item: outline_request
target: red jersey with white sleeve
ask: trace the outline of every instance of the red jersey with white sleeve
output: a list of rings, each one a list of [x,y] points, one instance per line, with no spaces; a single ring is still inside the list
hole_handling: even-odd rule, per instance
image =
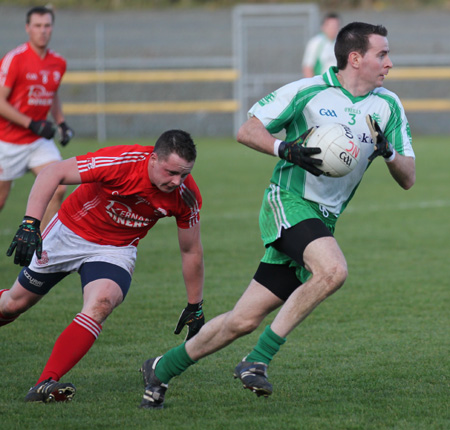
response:
[[[154,146],[128,145],[120,145],[105,148],[76,158],[82,182],[64,201],[58,213],[60,221],[78,235],[87,240],[98,244],[120,246],[137,245],[161,217],[175,217],[179,228],[190,228],[199,222],[202,201],[200,192],[192,176],[188,175],[182,185],[170,193],[164,193],[151,183],[148,173],[148,164]]]
[[[65,59],[53,51],[49,49],[43,59],[32,49],[28,42],[7,53],[0,61],[0,86],[12,88],[7,101],[19,111],[36,121],[46,119],[54,98],[66,69],[66,63]],[[16,144],[29,144],[40,138],[30,130],[15,124],[0,116],[0,141]]]

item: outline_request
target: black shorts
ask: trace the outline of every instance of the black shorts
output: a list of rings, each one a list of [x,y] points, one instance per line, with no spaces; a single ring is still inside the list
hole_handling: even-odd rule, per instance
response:
[[[90,262],[83,264],[79,270],[81,280],[82,288],[90,282],[99,279],[110,279],[118,284],[122,291],[124,300],[131,283],[131,276],[126,270],[116,265],[105,262]],[[21,285],[26,289],[36,294],[43,295],[47,294],[54,286],[71,272],[43,273],[30,270],[28,267],[24,267],[20,273],[18,279]]]
[[[283,253],[302,266],[304,266],[303,253],[309,243],[319,238],[334,236],[320,219],[308,219],[299,223],[288,229],[283,229],[280,238],[271,244],[278,251]],[[295,289],[301,285],[301,282],[296,275],[296,268],[286,264],[270,264],[261,262],[254,276],[255,280],[264,286],[281,299],[285,301]]]

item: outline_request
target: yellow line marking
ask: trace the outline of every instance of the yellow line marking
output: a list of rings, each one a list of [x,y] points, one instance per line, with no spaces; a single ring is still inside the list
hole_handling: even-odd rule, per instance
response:
[[[132,71],[128,70],[102,71],[104,72],[91,71],[67,72],[62,80],[66,84],[77,84],[127,82],[190,82],[213,81],[236,81],[239,77],[239,71],[234,69],[184,69],[176,70],[168,69],[164,70]],[[386,80],[419,80],[450,79],[450,67],[394,67],[389,73]]]
[[[188,101],[166,102],[121,103],[106,103],[102,104],[92,103],[64,103],[64,114],[80,115],[106,113],[104,114],[132,114],[155,113],[176,113],[211,112],[236,112],[239,108],[239,103],[234,100],[206,100],[202,101]]]
[[[239,103],[235,100],[203,100],[199,101],[153,102],[132,103],[122,102],[114,102],[101,104],[93,103],[64,103],[64,112],[70,115],[78,115],[97,114],[101,113],[108,114],[132,114],[155,113],[191,113],[200,112],[235,113],[239,108]],[[450,100],[442,99],[406,99],[401,102],[407,112],[421,112],[450,111]]]
[[[132,71],[122,70],[98,72],[94,71],[67,72],[64,77],[64,84],[116,83],[127,82],[135,83],[142,82],[154,83],[163,82],[194,82],[235,81],[240,77],[237,69],[182,69],[180,70],[166,70]],[[64,111],[68,114],[76,115],[95,114],[132,114],[155,113],[178,113],[211,112],[236,112],[239,108],[239,102],[235,100],[202,100],[198,101],[150,102],[115,102],[99,104],[95,103],[64,103]],[[386,80],[423,80],[450,79],[450,67],[400,67],[391,69]],[[418,112],[450,111],[450,99],[404,99],[402,103],[406,111]]]
[[[399,68],[394,67],[389,73],[386,79],[389,80],[422,80],[445,79],[450,79],[450,67],[397,67]]]
[[[402,103],[406,111],[421,111],[425,112],[436,111],[450,111],[450,100],[446,99],[412,99],[408,100],[403,100]]]
[[[238,71],[233,69],[218,69],[188,70],[163,70],[141,71],[106,71],[100,72],[92,71],[68,72],[64,75],[63,80],[64,84],[81,84],[98,83],[129,82],[186,82],[219,81],[235,81],[239,75]]]

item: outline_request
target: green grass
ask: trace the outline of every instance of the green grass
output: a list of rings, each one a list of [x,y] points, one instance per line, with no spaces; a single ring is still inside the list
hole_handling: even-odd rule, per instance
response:
[[[232,378],[233,367],[251,349],[265,325],[221,351],[205,359],[171,382],[164,411],[138,410],[143,388],[139,368],[143,360],[179,344],[182,339],[173,335],[173,329],[186,300],[180,269],[180,261],[174,220],[162,220],[139,245],[138,261],[131,289],[124,303],[111,315],[94,347],[64,379],[75,384],[79,392],[71,404],[24,404],[23,397],[39,376],[56,338],[81,308],[80,282],[76,274],[69,276],[35,307],[20,317],[15,323],[0,329],[0,421],[2,430],[46,428],[83,429],[303,429],[449,429],[449,298],[448,231],[450,200],[448,189],[450,179],[448,139],[416,138],[417,183],[409,192],[402,191],[389,176],[383,162],[378,160],[367,174],[348,210],[339,221],[336,236],[348,260],[350,274],[345,286],[316,309],[308,319],[292,333],[270,367],[270,379],[274,386],[274,394],[268,399],[257,398]],[[252,151],[226,139],[198,139],[199,157],[193,172],[203,194],[202,229],[206,268],[205,311],[207,319],[231,309],[252,277],[263,251],[257,222],[260,200],[276,159]],[[11,285],[19,269],[4,254],[22,217],[32,180],[31,174],[17,182],[5,209],[0,215],[0,270],[3,288]],[[62,150],[65,157],[97,148],[97,142],[77,140]]]

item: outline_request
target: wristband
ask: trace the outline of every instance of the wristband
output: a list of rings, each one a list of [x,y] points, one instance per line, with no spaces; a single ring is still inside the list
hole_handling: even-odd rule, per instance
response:
[[[391,156],[387,158],[384,158],[385,162],[389,163],[393,161],[395,159],[396,155],[396,151],[394,149],[393,152]]]
[[[193,304],[192,304],[188,302],[186,308],[187,311],[194,311],[201,310],[203,302],[203,300],[202,299],[199,303]]]
[[[40,228],[40,225],[41,221],[33,217],[25,215],[22,222],[23,225],[32,225],[36,227],[36,228]]]
[[[279,155],[279,147],[282,141],[280,139],[276,139],[274,142],[274,147],[273,149],[274,155],[278,157]]]

